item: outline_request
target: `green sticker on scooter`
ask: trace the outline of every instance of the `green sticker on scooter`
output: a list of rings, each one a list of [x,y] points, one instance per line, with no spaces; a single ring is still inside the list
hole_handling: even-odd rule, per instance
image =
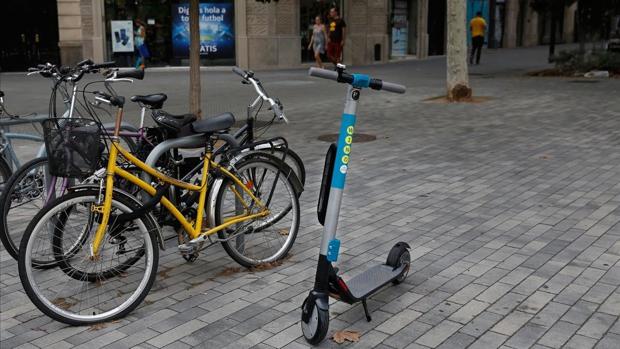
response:
[[[332,239],[329,243],[328,245],[327,256],[327,260],[331,262],[336,262],[338,257],[340,244],[340,240],[336,239]]]

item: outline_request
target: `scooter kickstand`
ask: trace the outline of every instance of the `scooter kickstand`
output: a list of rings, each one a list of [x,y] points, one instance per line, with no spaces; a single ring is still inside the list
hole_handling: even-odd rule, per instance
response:
[[[361,300],[363,306],[366,318],[368,322],[371,322],[372,319],[370,314],[368,308],[366,300],[366,298],[365,298]]]

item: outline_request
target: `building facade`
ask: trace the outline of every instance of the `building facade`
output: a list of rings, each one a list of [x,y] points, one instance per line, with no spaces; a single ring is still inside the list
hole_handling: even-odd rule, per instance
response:
[[[370,64],[411,57],[423,58],[444,54],[446,40],[446,0],[282,0],[265,3],[254,0],[210,0],[201,2],[200,10],[201,34],[201,56],[204,65],[235,65],[252,69],[293,68],[312,61],[312,53],[307,49],[315,17],[319,15],[325,22],[330,7],[337,6],[347,24],[346,42],[343,57],[345,64]],[[46,61],[72,64],[86,57],[99,61],[116,60],[120,65],[133,66],[137,55],[134,43],[139,23],[145,29],[149,58],[146,66],[182,66],[188,64],[188,0],[47,0],[44,7],[37,0],[2,0],[2,15],[10,18],[12,12],[28,9],[33,14],[8,30],[0,51],[0,67],[5,70],[23,70],[30,65]],[[527,46],[547,43],[549,39],[549,14],[535,12],[529,5],[529,0],[465,0],[468,7],[468,19],[480,10],[489,24],[487,43],[492,48]],[[574,41],[576,4],[566,8],[557,34],[558,42]]]

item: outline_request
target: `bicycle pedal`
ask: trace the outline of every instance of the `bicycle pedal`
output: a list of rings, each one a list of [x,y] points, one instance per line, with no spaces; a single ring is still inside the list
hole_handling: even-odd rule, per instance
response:
[[[179,252],[183,255],[190,255],[196,253],[196,251],[197,249],[195,244],[189,243],[185,243],[187,244],[182,244],[178,246],[178,248]]]

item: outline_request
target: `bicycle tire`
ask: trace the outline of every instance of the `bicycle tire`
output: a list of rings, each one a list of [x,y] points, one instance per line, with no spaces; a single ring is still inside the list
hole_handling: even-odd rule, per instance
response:
[[[275,147],[268,149],[260,149],[257,151],[266,153],[274,156],[281,160],[284,158],[284,162],[291,167],[302,185],[303,187],[305,184],[306,176],[306,172],[304,164],[302,159],[296,152],[289,148],[279,147]]]
[[[8,181],[12,174],[12,169],[10,165],[7,162],[3,155],[0,154],[0,196],[2,193],[4,188],[4,184]]]
[[[106,245],[102,246],[99,258],[66,258],[62,244],[53,246],[54,252],[59,268],[42,271],[32,268],[32,259],[30,254],[39,234],[50,234],[44,226],[69,207],[86,207],[84,212],[90,212],[89,203],[96,202],[99,193],[98,189],[87,189],[69,193],[53,201],[37,214],[28,227],[21,242],[18,266],[20,280],[28,296],[38,309],[53,319],[71,325],[86,325],[110,321],[124,317],[138,306],[149,293],[157,274],[159,254],[156,232],[157,227],[154,221],[147,215],[134,220],[142,234],[133,235],[144,240],[140,248],[144,248],[144,275],[137,278],[132,275],[120,275],[114,280],[103,278],[94,280],[86,278],[79,280],[66,274],[68,270],[76,270],[75,262],[87,263],[82,269],[97,271],[97,267],[91,269],[88,263],[95,263],[109,255],[111,251],[105,251]],[[132,212],[139,208],[139,204],[127,195],[114,191],[112,204],[113,208],[125,212]],[[103,294],[96,297],[74,297],[62,293],[84,291],[84,286],[70,286],[69,282],[73,283],[81,280],[86,287],[85,292],[101,290]],[[66,231],[53,228],[53,239],[56,243]],[[116,306],[110,299],[111,296],[122,297],[127,295],[126,300]],[[127,284],[134,281],[139,282],[135,291],[128,290]],[[68,283],[60,288],[52,282],[62,282],[60,278],[66,279]],[[82,301],[86,302],[86,308],[77,307],[77,314],[73,309]],[[43,294],[42,286],[48,287],[51,297]],[[96,306],[89,303],[91,299],[101,301]],[[40,285],[34,279],[40,276],[42,280]],[[108,306],[113,306],[109,311],[102,308]]]
[[[6,183],[0,201],[0,240],[9,254],[16,260],[18,259],[18,248],[26,226],[21,229],[15,223],[15,222],[28,224],[40,209],[42,209],[47,199],[47,181],[44,177],[42,187],[39,186],[40,174],[38,169],[42,167],[47,167],[48,160],[47,157],[36,158],[26,163],[13,174]],[[29,209],[22,209],[27,203],[21,203],[21,201],[31,199],[28,203],[31,203],[33,207]],[[21,209],[19,215],[15,212],[17,207],[13,207],[12,202],[20,202],[19,206]],[[45,265],[47,261],[35,261],[35,263]],[[8,214],[15,211],[10,220]],[[39,198],[43,202],[37,202]]]
[[[293,185],[290,180],[284,176],[279,176],[282,170],[280,163],[262,158],[250,158],[235,165],[235,174],[245,180],[243,173],[252,167],[257,168],[269,169],[277,174],[276,180],[282,180],[290,202],[285,202],[286,206],[283,210],[291,214],[291,220],[290,227],[281,228],[272,224],[264,223],[258,226],[257,230],[263,231],[268,228],[272,227],[272,231],[276,237],[279,235],[286,236],[284,244],[274,253],[268,256],[261,258],[251,258],[245,255],[246,246],[245,237],[243,244],[243,252],[232,244],[231,235],[239,233],[233,233],[231,228],[224,229],[218,232],[218,239],[229,239],[221,242],[226,252],[234,260],[241,265],[249,268],[258,266],[262,264],[275,262],[280,260],[286,256],[292,247],[296,238],[299,229],[300,217],[300,211],[298,197]],[[232,180],[226,177],[216,194],[216,198],[214,210],[215,226],[222,224],[225,221],[224,212],[227,212],[224,207],[224,196],[228,187],[233,184]],[[260,189],[256,189],[255,180],[252,185],[256,195]],[[244,232],[238,235],[244,235],[254,234],[254,232],[248,233]],[[275,186],[274,187],[268,197],[272,197]],[[261,220],[252,220],[250,224]],[[261,176],[265,177],[265,171]],[[264,198],[260,197],[258,198],[264,201]],[[271,244],[265,240],[267,245]],[[259,247],[262,243],[255,245]],[[283,232],[284,228],[288,231]]]

